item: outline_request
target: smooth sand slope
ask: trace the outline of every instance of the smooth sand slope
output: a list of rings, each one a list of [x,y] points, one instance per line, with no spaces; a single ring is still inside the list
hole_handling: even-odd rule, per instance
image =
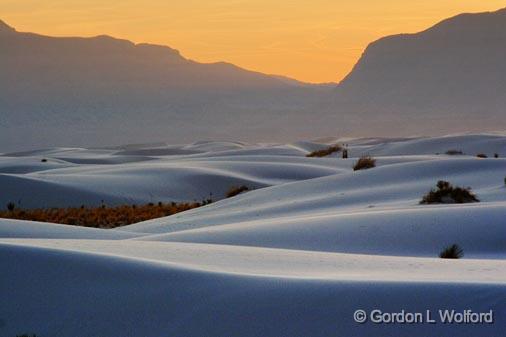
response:
[[[245,145],[233,143],[204,143],[200,142],[192,145],[152,147],[148,148],[80,149],[56,149],[6,154],[0,157],[0,184],[3,190],[0,199],[0,205],[10,202],[18,203],[21,208],[99,205],[103,202],[110,205],[167,201],[187,201],[207,199],[211,193],[214,200],[222,199],[231,187],[245,184],[252,188],[256,188],[335,174],[345,170],[335,165],[335,160],[324,159],[317,161],[304,157],[306,150],[291,146],[258,145]]]
[[[177,146],[157,145],[102,149],[52,149],[0,156],[0,185],[4,191],[1,202],[20,199],[25,207],[136,202],[200,199],[211,194],[220,201],[198,209],[113,230],[104,230],[0,219],[0,258],[3,271],[0,281],[0,337],[32,332],[40,336],[273,336],[502,336],[506,323],[506,229],[504,221],[506,214],[506,135],[492,134],[403,139],[348,139],[351,158],[305,158],[305,153],[326,146],[317,142],[300,142],[284,145],[204,142]],[[352,317],[356,309],[437,313],[438,309],[494,311],[495,324],[357,324]],[[421,197],[441,179],[473,188],[481,203],[455,205],[418,205]],[[457,242],[466,252],[462,260],[444,260],[436,257],[443,248]],[[379,159],[377,168],[354,172],[351,167],[358,156],[370,154]],[[228,187],[242,183],[258,189],[229,199],[222,199]],[[476,159],[476,153],[499,154],[500,158]],[[464,151],[464,155],[452,156],[441,154],[451,149]]]

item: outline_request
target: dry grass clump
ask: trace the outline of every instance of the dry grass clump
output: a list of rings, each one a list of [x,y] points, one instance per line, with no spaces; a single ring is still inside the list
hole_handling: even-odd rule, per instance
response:
[[[449,182],[445,181],[439,181],[437,184],[437,189],[433,189],[422,198],[420,204],[457,203],[466,203],[479,202],[479,199],[471,192],[471,188],[453,187]]]
[[[342,146],[335,144],[336,145],[332,145],[324,149],[314,151],[306,155],[306,157],[324,157],[336,152],[338,152],[342,150]]]
[[[354,171],[373,168],[376,166],[376,159],[375,159],[370,156],[363,156],[357,161],[353,167],[353,169]]]
[[[125,205],[110,207],[104,205],[97,207],[87,207],[83,206],[79,207],[34,209],[26,210],[15,208],[0,211],[0,218],[6,218],[13,219],[55,223],[98,228],[114,228],[152,219],[171,215],[207,204],[209,200],[205,200],[201,203],[197,202],[185,203],[159,203],[156,205],[152,203],[144,205]]]
[[[456,244],[454,244],[444,249],[439,255],[440,258],[449,259],[458,259],[464,256],[463,249]]]
[[[450,155],[463,155],[463,152],[459,150],[452,149],[445,152],[447,153],[445,154]]]
[[[228,198],[236,196],[244,192],[246,192],[250,190],[249,187],[245,186],[246,185],[242,185],[240,186],[234,186],[230,188],[226,194],[227,199]]]

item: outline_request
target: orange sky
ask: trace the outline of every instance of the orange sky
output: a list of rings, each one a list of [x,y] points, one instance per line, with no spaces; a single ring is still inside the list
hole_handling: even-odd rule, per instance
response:
[[[352,1],[334,0],[126,0],[118,1],[84,0],[0,0],[0,18],[20,31],[30,31],[53,36],[89,36],[105,34],[128,39],[137,42],[147,42],[168,45],[179,50],[185,57],[202,62],[227,61],[248,69],[289,76],[306,82],[319,82],[338,81],[347,74],[369,42],[382,36],[396,33],[420,31],[447,17],[463,12],[478,12],[498,9],[506,6],[506,0],[428,0],[424,1],[388,0],[356,0]]]

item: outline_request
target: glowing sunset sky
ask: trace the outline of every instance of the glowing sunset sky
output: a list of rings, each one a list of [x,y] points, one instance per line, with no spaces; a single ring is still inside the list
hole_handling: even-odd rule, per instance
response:
[[[435,0],[417,1],[395,0],[362,0],[358,1],[328,0],[172,0],[124,0],[120,1],[84,0],[0,0],[0,18],[20,31],[30,31],[52,36],[89,36],[105,34],[140,42],[147,42],[168,45],[179,50],[185,57],[202,62],[227,61],[248,69],[288,76],[308,82],[339,81],[352,67],[368,43],[385,35],[422,30],[445,18],[464,12],[477,12],[495,10],[506,6],[506,0]]]

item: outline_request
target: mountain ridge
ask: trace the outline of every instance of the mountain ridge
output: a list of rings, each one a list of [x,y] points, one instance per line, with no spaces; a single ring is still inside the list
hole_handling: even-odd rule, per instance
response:
[[[54,39],[58,41],[79,40],[92,43],[94,42],[107,44],[107,43],[119,45],[135,47],[146,50],[150,49],[154,52],[168,52],[168,55],[175,57],[179,57],[185,61],[200,65],[216,65],[222,67],[234,68],[238,70],[271,78],[276,81],[282,82],[286,84],[292,84],[308,86],[316,85],[317,87],[320,83],[310,83],[291,78],[285,75],[269,74],[247,69],[226,61],[206,62],[206,63],[195,61],[189,58],[184,57],[178,50],[166,45],[144,42],[136,43],[129,40],[128,39],[118,38],[105,34],[87,37],[73,36],[62,36],[56,37],[30,32],[22,32],[18,31],[4,21],[0,19],[0,32],[4,32],[15,33],[19,35],[29,36],[44,39]],[[328,85],[328,83],[322,83],[322,85]]]
[[[506,65],[503,61],[506,56],[506,10],[502,9],[498,11],[472,14],[462,14],[445,20],[419,33],[388,36],[373,42],[368,46],[354,68],[340,84],[336,94],[336,103],[348,110],[358,111],[365,120],[380,116],[406,131],[441,132],[488,131],[506,127],[503,108],[506,104]]]
[[[16,32],[16,31],[13,27],[9,26],[6,22],[0,19],[0,33],[12,32]]]
[[[0,35],[0,63],[4,69],[0,80],[1,140],[4,151],[56,146],[92,146],[169,141],[179,143],[201,139],[255,141],[284,141],[332,136],[393,136],[432,135],[472,131],[477,132],[505,129],[506,81],[506,8],[495,12],[463,14],[442,21],[419,33],[386,36],[369,44],[352,70],[339,84],[310,84],[277,75],[269,75],[243,69],[227,62],[201,63],[185,58],[175,49],[165,46],[132,42],[103,35],[92,37],[49,37],[32,33],[21,33],[4,23],[0,24],[0,32],[14,32]],[[25,139],[18,134],[30,134]]]
[[[372,42],[367,46],[355,65],[352,69],[338,84],[344,84],[351,75],[353,75],[354,70],[359,66],[364,56],[374,48],[379,45],[392,41],[405,40],[410,41],[414,39],[419,39],[429,37],[433,37],[434,34],[439,34],[446,28],[450,27],[454,29],[457,28],[459,34],[457,36],[466,37],[462,32],[463,27],[462,25],[463,21],[473,21],[477,18],[486,18],[487,20],[491,17],[497,20],[498,18],[502,19],[501,23],[505,29],[494,29],[494,31],[506,38],[506,8],[505,8],[494,11],[475,13],[463,13],[443,20],[428,28],[416,33],[405,33],[389,35],[378,39]],[[443,36],[439,36],[440,39]],[[452,36],[454,39],[456,36]]]
[[[298,82],[247,70],[226,62],[201,63],[185,58],[176,50],[166,46],[132,42],[103,35],[92,37],[50,37],[33,33],[0,34],[0,63],[2,70],[0,81],[0,109],[2,113],[0,139],[4,151],[63,145],[77,146],[153,142],[168,139],[174,141],[193,141],[197,138],[227,139],[236,138],[253,139],[259,127],[269,134],[288,134],[289,130],[279,132],[279,125],[302,119],[327,88]],[[19,134],[28,134],[31,138],[19,137]],[[272,120],[279,124],[270,126]]]

